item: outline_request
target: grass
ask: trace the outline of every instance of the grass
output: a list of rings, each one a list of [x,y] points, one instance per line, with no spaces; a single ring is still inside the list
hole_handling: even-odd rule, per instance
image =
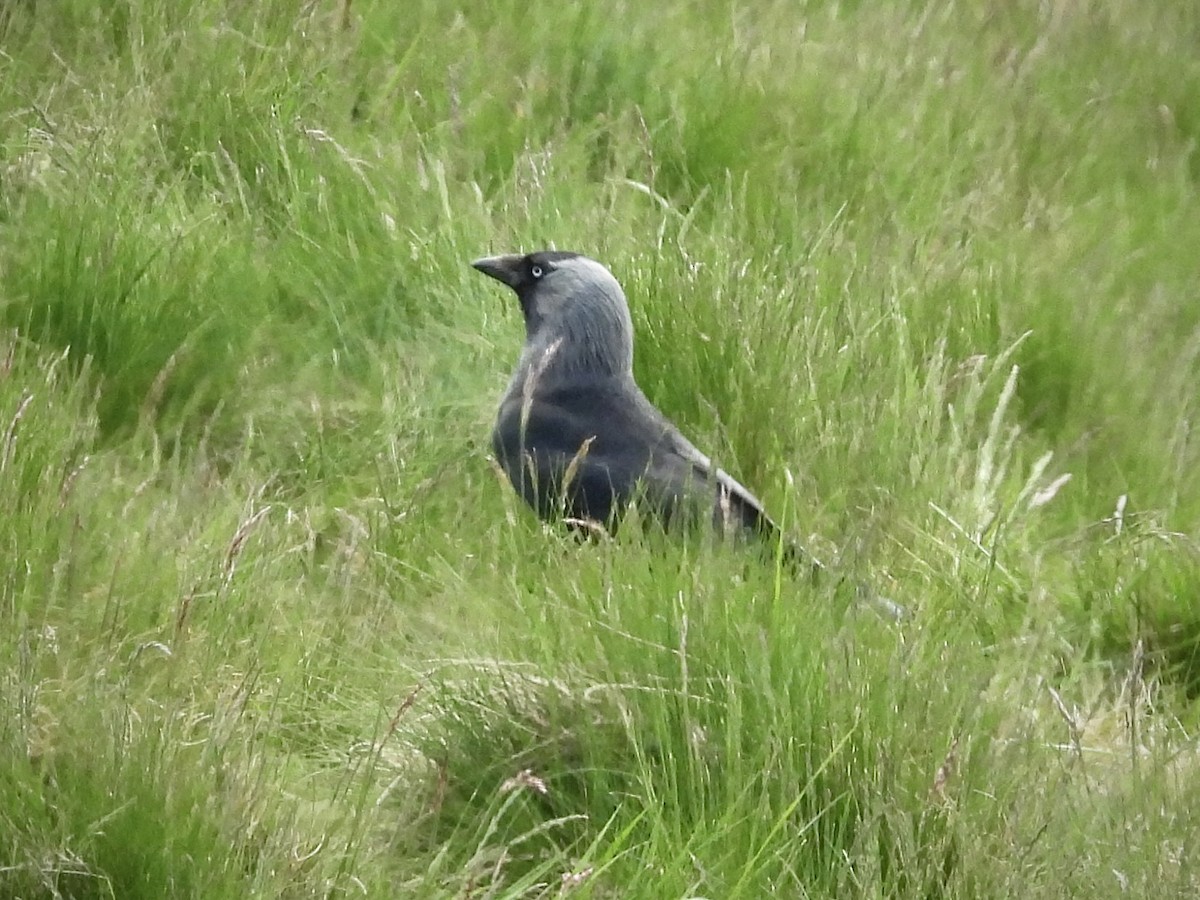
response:
[[[926,897],[1194,896],[1200,627],[1200,269],[1200,14],[1187,4],[1059,3],[640,5],[281,3],[9,0],[0,9],[0,678],[0,894],[16,897]],[[488,460],[490,419],[523,335],[515,303],[465,264],[484,253],[555,245],[603,259],[628,289],[637,333],[636,374],[652,400],[758,493],[794,536],[912,610],[897,626],[860,607],[844,587],[795,583],[742,551],[626,529],[617,542],[585,546],[532,520]]]

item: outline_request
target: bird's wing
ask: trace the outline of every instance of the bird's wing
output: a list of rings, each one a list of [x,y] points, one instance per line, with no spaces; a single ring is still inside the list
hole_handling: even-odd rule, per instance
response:
[[[680,516],[701,520],[724,508],[728,522],[768,530],[773,527],[758,500],[730,476],[718,469],[651,404],[631,381],[587,381],[541,385],[529,403],[523,396],[512,396],[504,402],[494,435],[494,447],[518,492],[546,519],[561,515],[605,521],[637,497],[646,500],[668,524]]]
[[[743,485],[721,468],[715,466],[710,458],[702,452],[665,419],[659,411],[643,398],[644,405],[648,408],[647,417],[657,419],[663,426],[660,430],[663,439],[655,449],[656,462],[661,461],[665,469],[690,467],[690,475],[703,483],[717,487],[716,496],[708,495],[717,505],[713,514],[719,524],[734,524],[752,528],[771,535],[778,530],[758,498]]]
[[[705,500],[711,504],[712,520],[715,527],[726,532],[739,527],[755,533],[771,546],[781,546],[785,562],[799,570],[808,571],[815,575],[824,569],[824,565],[803,547],[786,537],[755,495],[726,471],[714,465],[711,459],[674,428],[648,400],[643,401],[649,412],[645,415],[655,417],[668,425],[664,444],[656,449],[652,469],[679,470],[685,464],[691,467],[699,482],[705,486]]]
[[[724,531],[732,527],[753,530],[769,540],[778,537],[779,530],[757,497],[692,444],[644,395],[631,380],[617,382],[591,380],[540,386],[530,402],[519,396],[510,397],[502,407],[494,438],[497,452],[515,486],[545,518],[561,513],[603,521],[633,499],[639,490],[668,521],[680,514],[707,516]],[[546,505],[553,493],[565,508],[556,509]],[[532,497],[529,482],[535,478],[541,495]],[[519,457],[521,470],[513,469]]]

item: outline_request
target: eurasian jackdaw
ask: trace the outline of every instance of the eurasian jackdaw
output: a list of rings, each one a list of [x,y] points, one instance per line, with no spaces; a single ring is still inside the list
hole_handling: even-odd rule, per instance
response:
[[[492,438],[494,453],[517,492],[545,520],[565,519],[578,526],[594,523],[613,528],[630,502],[638,500],[666,526],[708,517],[719,530],[752,532],[781,548],[788,562],[818,571],[821,563],[781,536],[779,528],[752,493],[703,454],[647,399],[633,377],[633,328],[625,294],[609,270],[599,262],[573,252],[546,251],[523,255],[504,255],[477,259],[472,267],[512,288],[519,298],[526,326],[526,342],[501,403]]]

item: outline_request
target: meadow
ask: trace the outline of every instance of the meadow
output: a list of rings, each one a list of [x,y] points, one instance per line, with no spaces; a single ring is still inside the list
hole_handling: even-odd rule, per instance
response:
[[[612,2],[0,0],[0,896],[18,898],[470,897],[723,898],[1196,897],[1200,886],[1200,106],[1200,5],[1132,0]],[[739,547],[654,533],[634,519],[611,541],[581,543],[528,513],[489,459],[491,419],[524,335],[515,298],[468,266],[477,255],[554,246],[602,259],[626,287],[636,328],[635,373],[649,397],[843,577],[811,585]],[[865,580],[909,609],[897,623],[858,603],[850,582]]]

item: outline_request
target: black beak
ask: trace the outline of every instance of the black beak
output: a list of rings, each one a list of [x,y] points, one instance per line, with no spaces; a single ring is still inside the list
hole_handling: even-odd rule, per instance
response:
[[[491,257],[486,257],[475,260],[470,264],[477,270],[515,289],[518,285],[521,279],[524,257],[516,254],[511,254]]]

